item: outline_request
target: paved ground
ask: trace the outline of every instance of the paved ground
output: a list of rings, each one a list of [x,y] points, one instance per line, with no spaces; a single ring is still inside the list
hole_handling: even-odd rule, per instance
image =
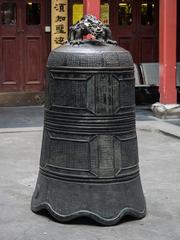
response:
[[[0,213],[0,240],[97,240],[165,240],[180,240],[180,133],[179,120],[164,121],[154,118],[148,109],[137,108],[137,127],[141,175],[143,187],[147,203],[148,211],[146,218],[136,221],[127,221],[112,227],[105,227],[97,226],[94,222],[84,219],[78,221],[74,221],[69,224],[61,224],[54,221],[45,215],[39,215],[35,214],[30,211],[30,203],[36,180],[38,171],[42,135],[43,113],[42,107],[30,107],[26,108],[0,108]]]

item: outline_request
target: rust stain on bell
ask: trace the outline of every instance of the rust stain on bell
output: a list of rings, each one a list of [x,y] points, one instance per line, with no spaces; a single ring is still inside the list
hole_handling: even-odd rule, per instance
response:
[[[126,215],[130,215],[140,219],[146,215],[146,207],[139,174],[137,138],[135,124],[135,100],[133,60],[129,52],[117,46],[111,38],[111,30],[93,16],[86,16],[70,29],[70,40],[59,48],[53,50],[49,55],[47,67],[47,76],[48,86],[46,94],[44,129],[39,174],[31,205],[32,211],[36,212],[42,209],[47,209],[54,218],[62,223],[81,216],[87,216],[104,225],[114,225]],[[92,40],[82,40],[84,35],[91,33],[96,38]]]

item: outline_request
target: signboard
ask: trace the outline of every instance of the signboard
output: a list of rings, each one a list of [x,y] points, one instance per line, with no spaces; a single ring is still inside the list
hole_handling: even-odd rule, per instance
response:
[[[52,28],[51,35],[51,48],[53,49],[60,46],[63,42],[67,40],[68,32],[68,0],[52,0],[52,1],[51,22],[52,25],[51,30]]]

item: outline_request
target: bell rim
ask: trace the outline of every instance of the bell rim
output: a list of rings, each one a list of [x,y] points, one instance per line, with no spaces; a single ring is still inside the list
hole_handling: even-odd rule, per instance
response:
[[[146,202],[144,196],[141,184],[140,176],[137,177],[128,181],[110,184],[113,189],[113,185],[117,185],[122,186],[121,190],[117,193],[117,199],[114,200],[117,204],[120,195],[127,194],[127,192],[121,192],[122,188],[123,190],[127,184],[134,184],[134,186],[127,191],[130,193],[129,197],[125,196],[127,199],[127,201],[122,208],[119,204],[117,213],[112,217],[103,217],[103,210],[101,210],[101,214],[98,214],[95,210],[91,209],[92,210],[81,209],[77,211],[73,210],[69,204],[68,206],[69,214],[64,214],[61,212],[64,207],[61,208],[57,207],[58,203],[57,204],[58,199],[57,195],[52,196],[47,196],[48,194],[51,195],[47,189],[47,193],[43,193],[42,189],[40,190],[40,184],[48,186],[43,181],[43,175],[39,174],[39,179],[42,179],[37,182],[36,188],[32,198],[31,205],[31,210],[35,213],[42,211],[40,210],[45,210],[56,220],[61,223],[66,223],[72,220],[82,217],[87,217],[102,225],[107,226],[111,226],[115,225],[119,223],[127,216],[133,217],[133,219],[141,219],[145,217],[147,212],[146,206]],[[102,192],[98,192],[99,201],[101,201],[103,205],[108,205],[111,199],[105,202],[101,193]],[[51,203],[46,199],[51,199],[56,196],[56,200]],[[139,190],[135,194],[133,201],[132,197],[134,192],[133,188]],[[83,198],[83,193],[79,192],[79,200]],[[132,201],[134,206],[128,207],[129,201]],[[41,198],[37,201],[40,192],[43,194]],[[66,182],[67,181],[58,181],[60,185]],[[136,199],[137,196],[140,196],[141,203],[139,203],[139,199]],[[106,189],[107,185],[105,182],[104,186]],[[46,181],[51,181],[48,177]],[[88,190],[88,185],[86,182],[86,186]],[[62,197],[63,198],[66,193],[64,193]],[[94,184],[88,184],[91,186]],[[87,202],[91,200],[88,199]],[[111,212],[111,207],[109,211]],[[54,209],[58,209],[58,211]],[[76,186],[76,184],[73,185]],[[50,189],[50,187],[47,188]],[[76,193],[76,191],[73,192]]]
[[[75,219],[77,219],[83,217],[87,217],[102,225],[108,226],[112,226],[117,224],[119,223],[127,216],[133,217],[138,220],[143,218],[146,216],[147,212],[146,205],[143,211],[138,211],[132,208],[125,208],[119,212],[118,216],[117,217],[106,219],[108,218],[103,218],[103,217],[91,211],[84,210],[80,210],[76,212],[66,215],[61,214],[57,212],[53,209],[49,203],[44,203],[36,207],[32,206],[31,205],[31,210],[35,213],[39,212],[42,210],[47,210],[50,215],[56,220],[59,222],[64,223],[66,223]]]

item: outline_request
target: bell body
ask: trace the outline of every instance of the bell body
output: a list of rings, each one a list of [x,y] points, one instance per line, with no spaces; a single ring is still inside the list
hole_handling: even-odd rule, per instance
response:
[[[53,217],[62,222],[63,222],[82,216],[87,216],[104,225],[111,225],[116,224],[124,215],[130,215],[140,219],[146,215],[146,207],[139,174],[137,141],[135,125],[135,104],[134,75],[133,62],[129,52],[117,46],[96,41],[86,40],[84,44],[74,45],[67,44],[51,52],[48,60],[47,71],[47,75],[48,85],[46,94],[45,115],[42,148],[40,163],[40,169],[35,191],[33,195],[31,207],[34,213],[42,209],[47,209]]]

